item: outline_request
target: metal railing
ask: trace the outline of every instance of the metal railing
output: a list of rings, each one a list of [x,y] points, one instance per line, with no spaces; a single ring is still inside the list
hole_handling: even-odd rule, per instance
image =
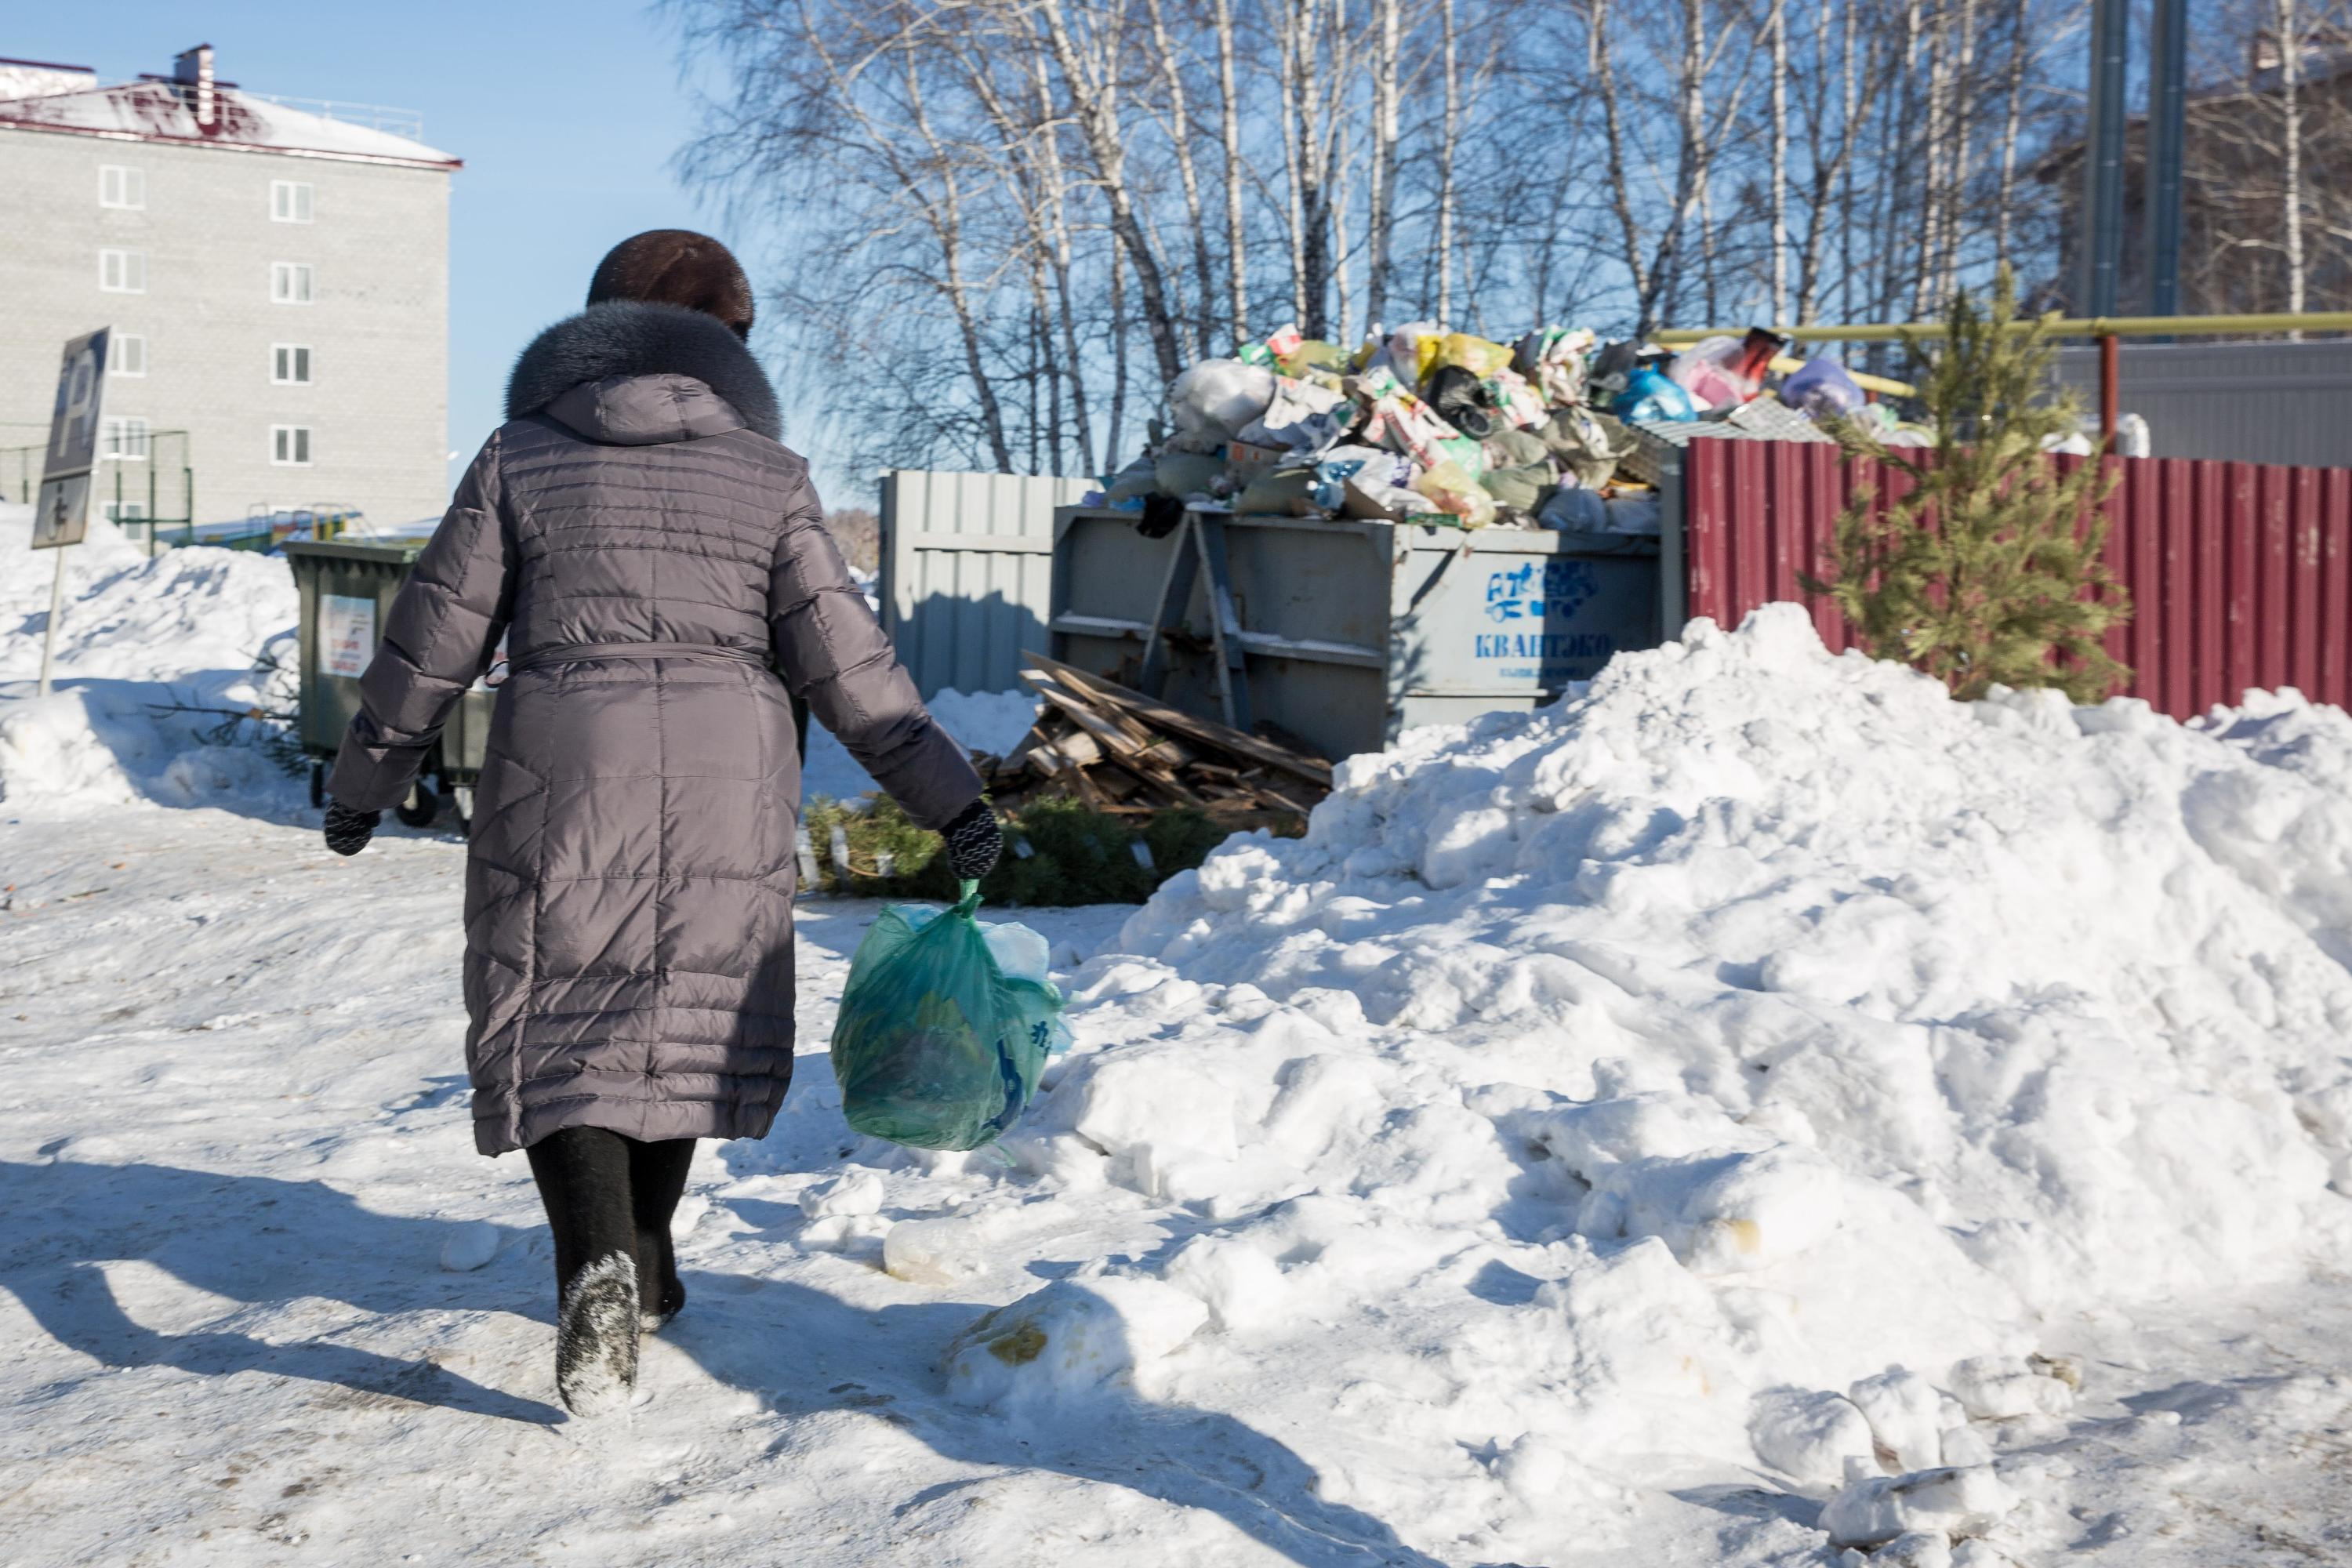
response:
[[[424,134],[422,110],[373,104],[239,90],[243,96],[421,142]]]

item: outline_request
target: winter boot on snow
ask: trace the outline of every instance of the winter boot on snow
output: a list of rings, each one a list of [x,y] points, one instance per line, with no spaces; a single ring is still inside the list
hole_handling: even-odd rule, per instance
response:
[[[639,1294],[635,1259],[628,1251],[609,1254],[583,1268],[571,1280],[559,1303],[556,1355],[556,1385],[566,1409],[578,1417],[596,1416],[628,1405],[633,1397],[638,1367]]]
[[[629,1142],[628,1150],[642,1331],[654,1334],[667,1325],[685,1306],[686,1290],[677,1275],[672,1229],[673,1217],[685,1186],[694,1149],[693,1139]]]
[[[639,1218],[632,1190],[631,1140],[600,1128],[570,1128],[549,1135],[526,1151],[551,1222],[558,1291],[556,1381],[563,1403],[574,1415],[592,1416],[629,1404],[637,1374],[641,1305]]]
[[[640,1331],[645,1334],[657,1333],[673,1321],[685,1305],[686,1290],[677,1273],[674,1250],[666,1226],[658,1231],[638,1228],[635,1256]]]

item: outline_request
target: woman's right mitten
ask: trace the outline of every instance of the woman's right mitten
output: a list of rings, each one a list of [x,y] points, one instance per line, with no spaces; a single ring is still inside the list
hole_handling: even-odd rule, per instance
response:
[[[326,808],[323,835],[326,847],[340,856],[354,856],[366,847],[381,819],[381,812],[354,810],[338,802],[330,802]]]

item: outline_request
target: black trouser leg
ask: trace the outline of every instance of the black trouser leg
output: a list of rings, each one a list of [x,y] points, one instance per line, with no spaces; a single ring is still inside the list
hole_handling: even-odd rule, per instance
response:
[[[635,1230],[631,1198],[630,1140],[603,1129],[583,1127],[560,1130],[525,1150],[553,1232],[559,1298],[568,1292],[583,1268],[615,1253],[635,1254]]]
[[[641,1310],[653,1318],[667,1319],[682,1309],[686,1294],[677,1273],[671,1226],[674,1214],[684,1190],[694,1149],[692,1138],[647,1142],[627,1141]]]

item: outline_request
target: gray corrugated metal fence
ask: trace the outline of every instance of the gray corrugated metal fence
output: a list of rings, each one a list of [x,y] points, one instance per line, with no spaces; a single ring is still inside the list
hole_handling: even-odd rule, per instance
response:
[[[2151,456],[2314,467],[2352,468],[2352,341],[2318,342],[2124,343],[2120,351],[2119,407],[2143,416],[2151,427]],[[2058,374],[2088,410],[2097,408],[2097,348],[2091,345],[2061,349]]]
[[[971,692],[1016,688],[1023,649],[1045,649],[1055,507],[1076,503],[1096,482],[1087,479],[891,470],[883,476],[880,517],[881,593],[884,620],[905,664],[926,699],[947,687]]]

